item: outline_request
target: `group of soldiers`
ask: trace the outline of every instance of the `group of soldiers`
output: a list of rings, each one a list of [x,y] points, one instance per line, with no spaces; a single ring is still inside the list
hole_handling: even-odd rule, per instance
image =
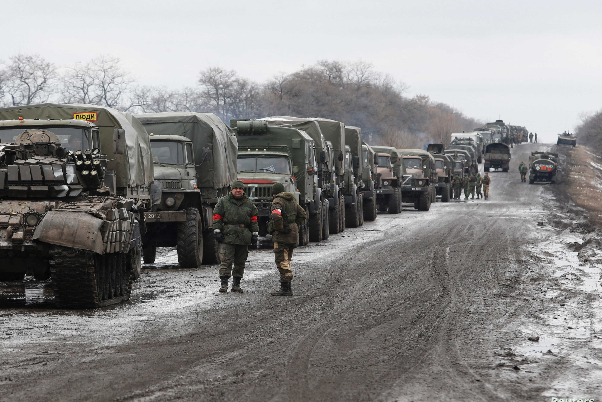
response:
[[[537,133],[532,133],[532,131],[529,135],[529,142],[531,143],[535,143],[539,142],[537,140]]]
[[[465,201],[470,197],[474,200],[476,192],[477,199],[483,199],[487,200],[489,195],[489,188],[491,180],[487,172],[482,178],[478,172],[477,173],[473,173],[469,176],[464,176],[454,175],[452,181],[454,193],[453,198],[457,200],[461,199],[461,194],[464,190]]]

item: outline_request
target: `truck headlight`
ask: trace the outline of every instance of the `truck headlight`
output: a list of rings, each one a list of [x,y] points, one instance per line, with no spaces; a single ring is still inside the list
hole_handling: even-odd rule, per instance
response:
[[[175,199],[172,197],[168,197],[165,201],[166,206],[171,207],[175,204]]]
[[[423,186],[424,185],[424,181],[422,180],[418,180],[418,184],[419,186]]]
[[[385,180],[384,182],[383,180],[383,185],[387,186],[391,183],[387,180]]]

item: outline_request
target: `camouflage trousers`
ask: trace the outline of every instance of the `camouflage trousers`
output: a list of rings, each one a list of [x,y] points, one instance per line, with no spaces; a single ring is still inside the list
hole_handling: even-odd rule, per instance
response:
[[[291,261],[294,249],[296,245],[292,244],[284,243],[280,243],[274,242],[275,262],[280,274],[280,282],[292,282],[293,276],[291,265]]]
[[[483,186],[479,185],[475,187],[477,196],[481,196],[482,194],[482,187]]]
[[[485,185],[484,183],[483,188],[484,196],[487,197],[489,196],[489,185]]]
[[[233,275],[235,277],[242,278],[244,274],[245,264],[248,254],[248,245],[237,245],[221,243],[219,245],[219,255],[220,259],[219,276],[225,276],[229,277]],[[232,265],[234,265],[234,269],[232,273]]]
[[[459,199],[461,195],[461,192],[462,188],[460,187],[454,187],[454,199]]]
[[[521,177],[521,182],[526,182],[526,173],[522,173],[522,172],[520,173]]]
[[[465,196],[467,199],[469,195],[471,195],[473,199],[475,195],[475,186],[473,185],[469,185],[468,188],[467,193],[466,191]]]

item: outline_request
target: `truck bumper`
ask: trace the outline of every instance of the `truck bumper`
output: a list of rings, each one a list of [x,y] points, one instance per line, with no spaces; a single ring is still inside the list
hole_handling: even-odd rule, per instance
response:
[[[426,193],[429,191],[429,187],[420,187],[406,186],[402,186],[402,199],[404,203],[412,203],[421,198],[422,193]]]
[[[170,222],[186,222],[186,211],[182,210],[183,211],[167,211],[145,212],[144,217],[146,223],[154,223],[163,222],[161,223]]]

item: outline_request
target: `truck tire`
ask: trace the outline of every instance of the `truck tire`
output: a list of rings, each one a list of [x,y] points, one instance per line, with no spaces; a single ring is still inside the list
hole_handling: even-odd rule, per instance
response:
[[[359,226],[363,226],[364,222],[364,218],[363,199],[363,194],[358,194],[358,206],[359,222]]]
[[[142,262],[142,242],[139,223],[135,220],[132,236],[129,253],[127,257],[127,269],[134,280],[136,280],[141,276]]]
[[[509,169],[507,168],[502,168],[503,173],[504,172],[508,172]]]
[[[529,178],[529,184],[534,184],[534,179],[533,178]]]
[[[442,202],[449,202],[450,198],[450,194],[451,190],[449,185],[446,186],[446,187],[442,189],[441,203]]]
[[[186,221],[178,224],[177,231],[177,252],[179,265],[183,268],[197,268],[201,266],[203,258],[203,237],[200,228],[200,215],[198,209],[194,208],[188,208],[186,211]]]
[[[143,246],[142,252],[143,258],[143,262],[146,264],[152,264],[155,262],[156,256],[156,246],[148,245],[147,246]]]
[[[345,213],[345,223],[346,227],[352,228],[356,228],[360,226],[359,209],[359,199],[356,195],[355,203],[346,208]]]
[[[339,208],[342,204],[335,198],[333,207],[329,209],[328,224],[331,234],[336,234],[340,232],[339,227],[340,229],[340,223],[341,218],[339,216]]]
[[[389,203],[388,210],[390,214],[397,214],[401,212],[402,204],[401,188],[396,188],[394,192],[389,198]]]
[[[421,211],[429,211],[430,207],[430,197],[428,192],[425,192],[421,194],[419,201],[418,209]]]
[[[322,228],[323,221],[322,202],[318,202],[319,206],[319,210],[314,214],[310,214],[309,219],[309,240],[312,242],[318,242],[322,241],[323,226]]]
[[[340,210],[339,218],[340,216],[339,223],[339,233],[343,232],[346,228],[345,223],[345,200],[342,196],[339,200],[339,212]]]
[[[203,232],[203,257],[202,264],[207,265],[212,265],[220,263],[218,247],[218,244],[215,240],[213,230],[208,230]]]
[[[330,227],[328,218],[330,215],[328,199],[322,201],[322,240],[327,240],[330,236]]]
[[[306,221],[299,226],[299,246],[306,246],[309,242],[309,236],[308,219],[306,219]],[[309,216],[309,212],[306,207],[305,209],[306,213],[306,216]]]
[[[376,202],[374,202],[374,198],[369,198],[366,200],[364,200],[364,220],[371,222],[376,219]]]

